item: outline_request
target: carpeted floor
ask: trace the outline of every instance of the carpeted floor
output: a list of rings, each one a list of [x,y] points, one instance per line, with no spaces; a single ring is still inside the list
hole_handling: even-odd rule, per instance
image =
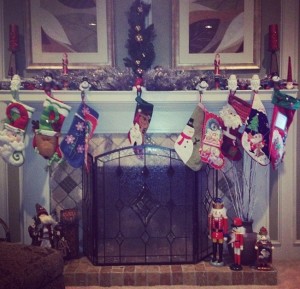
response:
[[[274,264],[278,272],[278,285],[274,286],[249,285],[245,286],[237,285],[239,286],[187,286],[183,285],[173,286],[153,286],[154,289],[198,289],[300,289],[300,260],[295,261],[275,261]],[[109,287],[91,286],[83,287],[71,286],[67,286],[66,289],[96,289],[107,288]],[[108,289],[147,289],[143,286],[138,287],[118,286],[113,286]]]

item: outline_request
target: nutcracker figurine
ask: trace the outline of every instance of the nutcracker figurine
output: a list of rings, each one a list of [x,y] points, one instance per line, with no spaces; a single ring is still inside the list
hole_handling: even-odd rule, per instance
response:
[[[227,239],[228,224],[228,220],[225,207],[223,202],[220,198],[216,198],[213,202],[211,211],[208,217],[209,234],[209,238],[211,238],[213,243],[213,256],[211,262],[212,265],[217,266],[224,266],[223,257],[223,244]]]
[[[266,271],[268,271],[272,269],[271,262],[272,264],[272,250],[275,248],[273,247],[269,237],[267,229],[265,227],[261,227],[257,237],[257,241],[255,245],[255,248],[257,252],[257,261],[256,266],[257,270]]]
[[[230,242],[234,250],[234,262],[230,267],[231,270],[238,271],[242,270],[241,261],[241,251],[243,250],[244,240],[245,229],[242,225],[242,220],[239,218],[237,216],[234,220],[232,231],[231,240]]]

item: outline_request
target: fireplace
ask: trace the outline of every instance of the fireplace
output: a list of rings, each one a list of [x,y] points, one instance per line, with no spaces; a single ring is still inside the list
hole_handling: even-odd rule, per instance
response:
[[[195,263],[207,257],[211,252],[211,245],[208,239],[207,222],[207,216],[211,201],[214,196],[214,188],[208,180],[212,180],[214,176],[214,170],[205,165],[199,172],[191,171],[181,160],[173,149],[156,145],[145,145],[139,147],[135,150],[131,147],[126,147],[93,157],[89,155],[90,170],[83,172],[83,186],[82,209],[83,246],[84,254],[96,265],[149,264],[174,264]]]

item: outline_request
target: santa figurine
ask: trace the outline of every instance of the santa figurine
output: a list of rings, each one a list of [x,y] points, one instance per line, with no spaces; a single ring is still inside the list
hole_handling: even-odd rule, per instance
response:
[[[53,230],[57,223],[53,218],[52,216],[48,214],[47,210],[44,207],[37,203],[35,207],[36,209],[36,215],[34,218],[34,224],[30,225],[28,229],[29,234],[32,239],[32,245],[46,247],[54,247],[53,238]]]
[[[241,251],[243,251],[244,245],[244,239],[245,229],[243,226],[241,218],[237,217],[234,220],[231,237],[231,241],[229,242],[232,246],[234,250],[234,262],[231,266],[230,264],[230,269],[235,271],[239,271],[243,269],[241,265]]]
[[[211,211],[208,217],[209,237],[213,243],[213,254],[212,259],[210,263],[214,266],[224,266],[223,257],[223,245],[224,241],[227,241],[228,223],[227,212],[223,202],[220,198],[216,198],[213,202]]]
[[[257,259],[256,266],[257,270],[264,271],[270,271],[272,268],[271,264],[272,262],[272,251],[274,248],[270,240],[267,229],[265,227],[261,227],[259,232],[257,236],[257,241],[255,245],[255,248],[257,252]]]

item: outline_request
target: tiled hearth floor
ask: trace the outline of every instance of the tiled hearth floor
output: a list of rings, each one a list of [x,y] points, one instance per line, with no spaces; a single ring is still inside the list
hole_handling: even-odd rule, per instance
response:
[[[272,271],[262,272],[248,266],[244,266],[242,271],[231,271],[228,266],[218,267],[214,267],[205,261],[191,265],[163,265],[115,266],[93,266],[86,257],[66,262],[64,275],[66,286],[100,286],[104,287],[117,286],[132,286],[183,285],[211,286],[226,285],[277,285],[277,271],[275,267]]]

